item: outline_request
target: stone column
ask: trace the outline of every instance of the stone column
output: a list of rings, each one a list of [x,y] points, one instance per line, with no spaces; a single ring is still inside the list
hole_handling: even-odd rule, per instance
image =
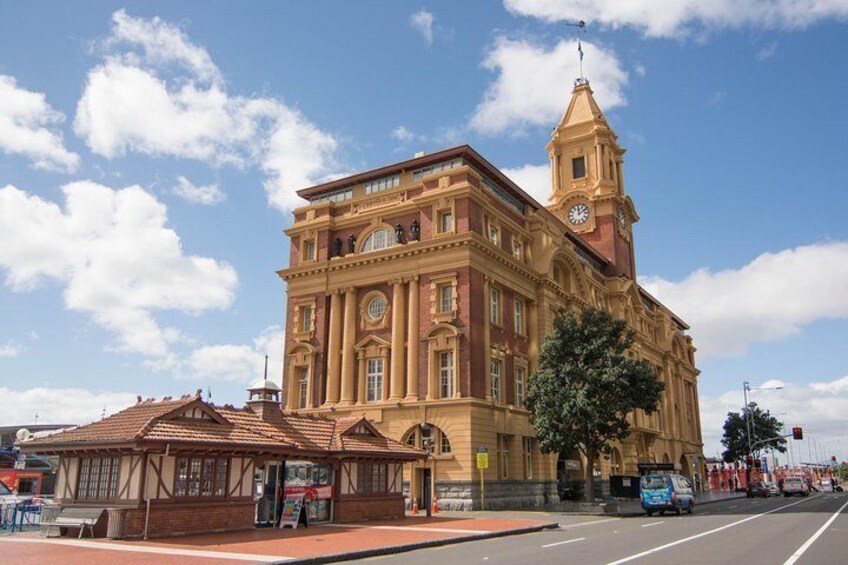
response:
[[[417,276],[413,276],[409,282],[408,305],[408,329],[407,333],[408,345],[406,369],[406,400],[415,401],[419,400],[418,366],[419,346],[419,281]]]
[[[327,345],[327,394],[325,404],[333,404],[338,403],[340,398],[341,376],[341,353],[342,329],[342,295],[337,291],[331,294],[330,312],[329,333]]]
[[[392,316],[391,341],[391,363],[390,376],[391,382],[389,400],[396,402],[401,400],[404,395],[403,387],[404,383],[403,375],[404,363],[404,346],[405,314],[406,306],[404,299],[404,282],[396,279],[393,283]]]
[[[602,151],[602,147],[600,143],[595,146],[596,152],[596,176],[599,181],[603,179],[603,170]]]
[[[527,302],[527,317],[529,343],[528,351],[529,361],[528,372],[532,373],[538,365],[538,360],[540,352],[540,346],[539,344],[541,331],[538,313],[539,304],[536,300]]]
[[[490,376],[491,358],[491,284],[489,277],[484,277],[483,297],[484,301],[483,331],[484,339],[484,366],[483,370],[484,378],[484,396],[486,400],[492,401]]]
[[[354,349],[356,336],[356,292],[354,288],[348,288],[345,293],[344,322],[344,327],[342,349],[341,404],[346,405],[351,405],[354,401],[354,388],[356,376],[355,363],[356,362]]]
[[[360,350],[358,357],[357,386],[357,404],[366,404],[366,360],[364,351]],[[385,364],[384,369],[385,371]]]

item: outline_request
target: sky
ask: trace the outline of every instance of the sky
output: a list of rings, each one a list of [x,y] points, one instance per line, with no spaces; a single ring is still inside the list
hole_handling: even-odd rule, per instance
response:
[[[741,408],[743,380],[755,388],[750,397],[787,424],[806,428],[799,450],[848,458],[848,291],[848,174],[844,164],[848,76],[848,0],[681,0],[673,5],[657,0],[513,0],[478,2],[110,2],[0,2],[0,372],[1,424],[56,423],[85,423],[144,398],[204,391],[215,402],[241,404],[248,384],[261,377],[266,353],[274,379],[280,372],[286,289],[274,271],[287,266],[288,243],[283,230],[290,225],[298,188],[460,144],[470,144],[542,202],[548,194],[545,142],[567,105],[578,68],[576,40],[582,41],[584,73],[626,153],[624,179],[642,220],[634,227],[639,281],[689,323],[696,344],[705,454],[715,456],[726,412]],[[578,19],[588,23],[584,31],[567,24]]]

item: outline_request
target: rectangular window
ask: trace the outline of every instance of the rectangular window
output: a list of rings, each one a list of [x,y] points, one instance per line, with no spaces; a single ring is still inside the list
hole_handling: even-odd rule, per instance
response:
[[[526,369],[522,366],[515,366],[514,373],[515,371],[515,405],[522,408],[525,407],[526,401]]]
[[[523,443],[524,479],[533,479],[533,438],[525,437]]]
[[[496,245],[500,245],[500,229],[494,224],[491,221],[488,225],[488,233],[487,231],[488,238],[492,244]]]
[[[582,157],[572,158],[572,178],[575,179],[583,178],[586,176],[586,172],[585,157],[581,156]]]
[[[518,237],[514,236],[512,238],[512,252],[515,259],[520,261],[523,260],[523,242]]]
[[[453,216],[451,211],[447,210],[439,213],[438,220],[438,227],[439,233],[448,233],[453,231]]]
[[[308,332],[312,330],[312,321],[313,309],[311,305],[304,305],[300,307],[300,316],[299,323],[301,332]]]
[[[438,287],[439,303],[439,312],[443,313],[452,312],[454,309],[453,288],[453,284],[443,284]]]
[[[307,408],[308,402],[309,368],[305,366],[297,367],[298,406],[300,408]]]
[[[448,454],[452,451],[450,442],[448,436],[442,431],[439,432],[440,440],[440,454]]]
[[[501,399],[501,394],[502,362],[497,359],[491,359],[490,372],[491,394],[492,398],[498,403]]]
[[[80,464],[80,473],[78,478],[77,499],[82,500],[100,500],[116,498],[117,490],[117,483],[120,459],[119,457],[97,457],[95,458],[82,458]]]
[[[444,351],[439,353],[439,372],[440,398],[452,398],[454,395],[454,360],[452,351]]]
[[[524,312],[524,301],[519,299],[515,299],[514,306],[514,333],[521,335],[525,335]]]
[[[490,323],[496,325],[501,325],[501,320],[500,297],[501,296],[500,289],[493,286],[490,290]]]
[[[509,440],[509,436],[499,434],[498,436],[499,458],[499,471],[501,479],[509,479],[509,452],[508,448]]]
[[[222,497],[226,495],[228,468],[228,462],[227,458],[202,457],[178,457],[176,461],[176,473],[174,485],[174,497]]]
[[[459,167],[464,165],[464,162],[462,158],[457,158],[452,160],[443,162],[437,164],[422,168],[413,171],[412,176],[413,181],[418,181],[429,175]]]
[[[348,188],[324,195],[318,196],[310,200],[310,205],[314,205],[326,202],[341,202],[352,198],[352,189]]]
[[[365,463],[359,463],[357,471],[357,494],[363,495],[374,494],[381,494],[387,492],[387,464]]]
[[[303,257],[303,261],[311,261],[315,259],[315,246],[316,244],[314,239],[304,240]]]
[[[365,183],[365,194],[372,194],[396,187],[400,185],[400,175],[391,175],[393,176],[386,177]]]
[[[382,358],[373,358],[367,360],[366,382],[366,402],[374,402],[382,400],[383,392],[383,386],[384,364]]]

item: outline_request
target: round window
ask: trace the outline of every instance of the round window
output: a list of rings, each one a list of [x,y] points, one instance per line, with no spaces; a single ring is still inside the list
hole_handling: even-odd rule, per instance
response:
[[[382,318],[385,313],[386,309],[386,303],[385,299],[381,296],[376,296],[370,300],[367,307],[368,315],[372,320],[378,320]]]

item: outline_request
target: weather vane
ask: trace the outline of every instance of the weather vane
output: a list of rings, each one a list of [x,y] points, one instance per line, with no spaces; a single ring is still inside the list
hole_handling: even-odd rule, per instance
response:
[[[575,85],[586,84],[588,83],[583,72],[583,63],[584,53],[582,49],[582,43],[579,35],[577,35],[577,48],[579,59],[579,72],[580,76],[575,81]],[[583,19],[578,21],[570,21],[566,22],[566,25],[572,27],[581,29],[585,34],[586,23]]]

